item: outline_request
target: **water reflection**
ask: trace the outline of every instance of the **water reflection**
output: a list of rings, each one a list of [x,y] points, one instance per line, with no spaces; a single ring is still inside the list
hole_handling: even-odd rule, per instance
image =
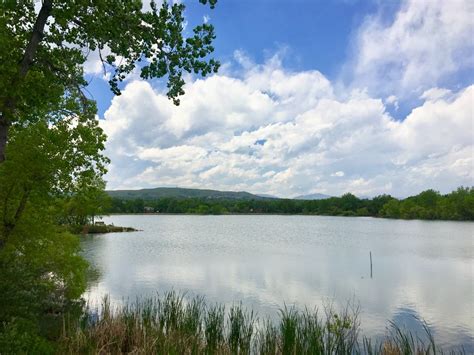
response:
[[[432,325],[437,341],[445,345],[462,344],[473,351],[473,223],[440,222],[400,221],[358,218],[290,216],[111,216],[105,221],[138,228],[143,232],[104,235],[85,238],[83,242],[84,253],[100,272],[100,277],[91,283],[86,296],[92,301],[108,293],[115,302],[173,289],[206,296],[209,301],[230,304],[240,301],[264,315],[274,315],[282,303],[321,307],[329,301],[341,306],[351,299],[359,300],[361,308],[361,321],[364,334],[372,336],[383,336],[389,320],[400,322],[410,329],[419,330],[413,314]],[[373,279],[370,278],[369,251],[373,254]]]

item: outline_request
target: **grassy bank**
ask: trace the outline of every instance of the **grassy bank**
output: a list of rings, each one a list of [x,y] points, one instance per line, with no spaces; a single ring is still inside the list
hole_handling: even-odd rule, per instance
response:
[[[77,322],[64,323],[62,336],[59,342],[59,352],[66,354],[88,353],[112,354],[121,353],[148,354],[344,354],[434,354],[443,352],[436,345],[428,327],[425,325],[425,334],[413,334],[404,331],[394,324],[390,325],[390,332],[383,341],[375,342],[363,336],[359,331],[358,310],[348,307],[338,314],[329,307],[320,312],[307,309],[303,311],[285,307],[280,310],[278,320],[274,322],[258,318],[256,314],[246,310],[240,305],[235,305],[227,309],[220,305],[207,305],[202,298],[187,299],[171,291],[163,296],[115,308],[111,306],[108,300],[104,300],[100,312],[85,312],[84,316]]]

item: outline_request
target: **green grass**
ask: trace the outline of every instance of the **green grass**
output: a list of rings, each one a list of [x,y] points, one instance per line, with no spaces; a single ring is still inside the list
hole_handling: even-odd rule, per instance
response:
[[[301,311],[293,307],[284,306],[280,311],[278,320],[259,319],[255,313],[247,310],[240,304],[234,304],[228,309],[218,304],[208,305],[201,296],[189,299],[176,292],[168,292],[161,296],[120,306],[113,307],[108,298],[103,299],[99,313],[87,309],[82,318],[75,322],[65,322],[62,336],[59,343],[59,352],[63,354],[113,354],[122,353],[145,354],[385,354],[442,354],[441,350],[436,346],[428,326],[424,323],[426,343],[419,336],[403,330],[394,323],[390,323],[390,332],[382,342],[374,343],[369,339],[359,335],[358,309],[349,307],[338,313],[328,306],[321,314],[316,310],[305,309]]]

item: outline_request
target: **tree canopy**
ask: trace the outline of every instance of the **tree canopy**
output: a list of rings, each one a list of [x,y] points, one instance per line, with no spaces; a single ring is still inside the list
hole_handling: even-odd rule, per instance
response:
[[[102,62],[104,70],[110,74],[109,84],[114,94],[120,94],[120,83],[137,67],[140,71],[140,76],[145,79],[167,77],[168,95],[177,105],[184,86],[183,72],[205,75],[217,71],[220,63],[207,57],[214,49],[211,43],[215,37],[213,26],[205,23],[194,28],[190,37],[184,35],[185,22],[184,13],[185,6],[180,3],[170,4],[165,0],[159,8],[153,0],[150,11],[143,11],[142,2],[134,0],[116,2],[77,0],[65,1],[43,0],[38,13],[33,1],[1,1],[0,29],[0,78],[0,163],[5,159],[5,149],[11,125],[22,125],[42,119],[56,120],[65,115],[82,115],[94,111],[95,106],[83,92],[87,82],[84,77],[84,64],[89,53],[97,51]],[[217,0],[198,0],[213,7]]]

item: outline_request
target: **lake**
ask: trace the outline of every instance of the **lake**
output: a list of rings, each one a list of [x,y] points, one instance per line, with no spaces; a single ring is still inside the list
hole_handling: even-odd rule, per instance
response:
[[[194,215],[116,215],[103,218],[106,223],[137,228],[143,231],[128,233],[114,233],[84,237],[81,241],[84,255],[98,271],[99,275],[90,282],[85,297],[94,304],[107,293],[113,302],[117,303],[171,290],[182,291],[192,295],[203,295],[209,303],[217,302],[230,305],[234,302],[240,302],[264,316],[276,315],[284,303],[301,307],[319,307],[332,303],[336,308],[344,306],[351,300],[360,306],[361,331],[365,336],[382,337],[390,320],[416,331],[421,331],[416,317],[426,320],[430,325],[437,342],[447,348],[461,344],[470,352],[474,352],[474,262],[474,222],[414,221],[344,217],[259,215],[200,216]],[[373,272],[371,278],[369,252],[373,258]]]

